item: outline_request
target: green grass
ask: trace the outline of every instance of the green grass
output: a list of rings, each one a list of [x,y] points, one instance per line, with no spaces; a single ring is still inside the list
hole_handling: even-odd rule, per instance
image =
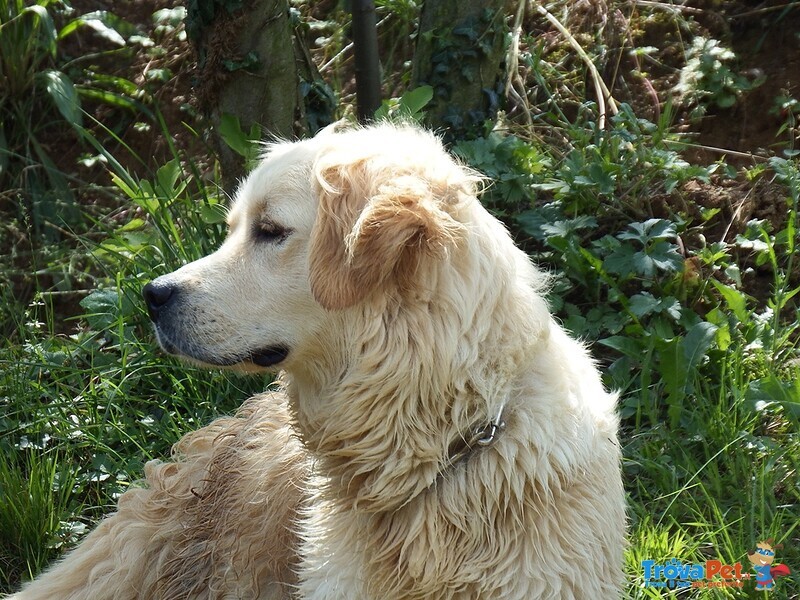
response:
[[[8,335],[0,353],[0,591],[12,590],[77,541],[104,514],[113,510],[117,496],[143,474],[144,461],[168,457],[171,445],[185,433],[203,426],[219,414],[230,413],[248,396],[263,390],[267,380],[194,369],[163,355],[157,349],[140,296],[143,283],[209,252],[222,239],[224,214],[218,199],[198,177],[193,161],[175,151],[175,158],[145,178],[133,176],[108,155],[116,187],[139,210],[112,226],[98,222],[91,233],[73,237],[74,249],[53,253],[48,269],[56,270],[78,252],[96,273],[96,287],[80,301],[82,317],[61,323],[52,298],[59,290],[41,290],[23,311],[13,297],[6,306]]]

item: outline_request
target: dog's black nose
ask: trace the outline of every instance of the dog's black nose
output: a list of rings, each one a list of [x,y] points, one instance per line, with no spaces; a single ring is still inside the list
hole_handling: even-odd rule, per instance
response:
[[[145,285],[142,291],[150,317],[153,322],[157,322],[161,313],[170,303],[176,296],[176,287],[167,283],[160,283],[156,280]]]

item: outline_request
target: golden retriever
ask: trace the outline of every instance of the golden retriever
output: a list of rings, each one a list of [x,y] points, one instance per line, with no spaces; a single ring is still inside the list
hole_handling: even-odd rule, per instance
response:
[[[65,559],[14,596],[15,600],[237,599],[374,600],[462,600],[611,599],[621,595],[625,513],[614,395],[606,392],[589,354],[551,318],[543,296],[546,280],[477,199],[480,178],[451,158],[435,136],[414,127],[383,124],[362,128],[330,128],[309,141],[272,144],[263,161],[241,186],[228,217],[229,235],[218,251],[148,284],[143,292],[162,348],[208,366],[283,371],[280,390],[251,399],[238,412],[184,438],[175,448],[173,461],[147,464],[145,486],[124,493],[118,508]]]

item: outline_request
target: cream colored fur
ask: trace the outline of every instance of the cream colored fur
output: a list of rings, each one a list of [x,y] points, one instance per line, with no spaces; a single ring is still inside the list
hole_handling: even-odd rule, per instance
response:
[[[310,141],[276,144],[240,190],[230,214],[228,239],[217,252],[154,282],[176,292],[159,314],[155,329],[164,348],[199,362],[256,371],[265,348],[289,351],[272,369],[283,369],[284,391],[250,399],[237,414],[187,436],[176,447],[173,462],[148,464],[145,487],[124,493],[117,513],[104,521],[75,551],[16,596],[15,600],[302,598],[306,600],[611,599],[621,595],[625,516],[614,396],[606,392],[584,346],[571,339],[550,316],[542,296],[545,280],[477,199],[478,178],[449,158],[436,138],[415,128],[382,125],[342,131],[327,130]],[[460,438],[497,413],[503,404],[506,426],[493,446],[473,449],[466,459],[450,465],[448,457]]]

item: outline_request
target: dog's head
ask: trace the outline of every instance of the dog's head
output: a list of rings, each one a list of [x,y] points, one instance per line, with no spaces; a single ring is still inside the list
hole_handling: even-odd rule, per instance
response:
[[[233,367],[249,371],[292,367],[320,353],[341,353],[341,313],[388,296],[399,302],[434,284],[420,275],[426,265],[446,260],[468,227],[462,214],[464,203],[475,202],[476,177],[450,159],[436,138],[415,128],[382,126],[338,132],[329,130],[308,141],[274,144],[258,168],[242,183],[228,217],[229,234],[219,250],[145,286],[144,296],[162,348],[205,365]]]

